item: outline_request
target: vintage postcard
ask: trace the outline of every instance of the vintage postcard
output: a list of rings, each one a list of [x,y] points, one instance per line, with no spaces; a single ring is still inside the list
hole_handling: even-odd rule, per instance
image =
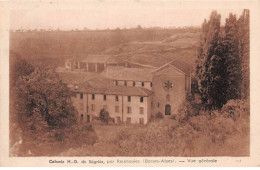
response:
[[[0,136],[0,166],[260,166],[259,123],[259,55],[260,5],[259,1],[176,1],[160,0],[156,1],[140,0],[115,1],[111,0],[71,1],[48,0],[44,1],[28,1],[1,1],[0,8],[1,77],[0,106],[1,111]]]

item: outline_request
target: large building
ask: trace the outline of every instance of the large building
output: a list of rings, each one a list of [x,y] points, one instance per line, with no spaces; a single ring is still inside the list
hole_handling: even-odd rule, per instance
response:
[[[70,71],[60,73],[61,78],[70,88],[75,94],[72,100],[74,105],[78,111],[80,120],[90,122],[99,116],[101,109],[108,111],[111,118],[116,123],[124,122],[129,123],[147,124],[152,116],[159,112],[165,116],[163,117],[169,118],[177,114],[178,114],[178,107],[184,102],[186,94],[190,92],[191,88],[191,82],[190,75],[191,67],[186,63],[175,60],[157,68],[147,67],[130,68],[123,64],[118,64],[108,65],[107,60],[103,60],[103,68],[99,71],[90,71],[85,69],[81,72],[77,71],[82,67],[72,68],[66,66]],[[87,68],[89,68],[89,62],[87,62]],[[81,63],[78,60],[77,63]]]

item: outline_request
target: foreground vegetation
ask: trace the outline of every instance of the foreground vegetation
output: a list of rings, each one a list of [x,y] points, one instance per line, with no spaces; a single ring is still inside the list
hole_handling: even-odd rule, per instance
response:
[[[108,126],[116,126],[113,128],[122,128],[122,130],[115,132],[114,136],[100,141],[91,146],[86,146],[68,150],[59,154],[61,156],[249,156],[249,113],[248,104],[246,101],[234,100],[229,102],[220,111],[213,111],[209,116],[208,112],[200,111],[200,115],[189,115],[178,117],[175,119],[155,119],[146,126],[125,126],[105,125]]]

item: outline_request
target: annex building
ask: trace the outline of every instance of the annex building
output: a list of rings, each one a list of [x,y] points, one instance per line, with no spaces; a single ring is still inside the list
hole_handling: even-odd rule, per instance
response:
[[[74,97],[72,97],[72,101],[78,112],[80,120],[90,122],[99,116],[101,109],[104,109],[109,112],[110,117],[117,123],[123,122],[141,124],[147,124],[152,116],[159,112],[161,112],[164,116],[169,118],[177,114],[178,107],[185,99],[186,93],[190,92],[191,88],[191,76],[190,78],[191,66],[178,60],[174,60],[165,64],[160,67],[135,67],[130,64],[118,59],[113,58],[113,56],[99,55],[94,56],[88,56],[81,60],[69,60],[65,62],[65,69],[58,71],[59,75],[63,82],[67,84],[70,89],[74,92]]]

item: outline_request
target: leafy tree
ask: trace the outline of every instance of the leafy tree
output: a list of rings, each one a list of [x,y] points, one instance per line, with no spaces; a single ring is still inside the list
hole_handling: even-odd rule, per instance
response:
[[[43,68],[37,68],[34,72],[29,75],[20,77],[17,82],[17,93],[19,100],[21,109],[19,107],[20,112],[21,116],[32,116],[35,110],[36,110],[42,115],[43,119],[47,122],[48,126],[55,128],[61,128],[68,127],[76,123],[75,109],[71,106],[70,99],[71,93],[64,83],[63,84],[56,73],[52,70],[48,70],[42,67]]]
[[[109,114],[109,112],[104,109],[101,109],[99,118],[100,118],[101,121],[106,123],[107,125],[110,117]]]
[[[60,81],[58,75],[52,70],[41,67],[39,68],[35,68],[25,60],[21,59],[19,56],[12,53],[10,65],[11,70],[10,81],[10,94],[11,98],[10,103],[10,146],[18,145],[18,150],[16,154],[22,155],[35,154],[36,152],[43,153],[38,148],[45,145],[46,152],[51,152],[50,147],[54,145],[55,141],[55,134],[71,127],[77,123],[76,112],[70,101],[71,93],[65,84]],[[20,145],[15,144],[20,140]],[[50,149],[46,149],[47,145]]]

